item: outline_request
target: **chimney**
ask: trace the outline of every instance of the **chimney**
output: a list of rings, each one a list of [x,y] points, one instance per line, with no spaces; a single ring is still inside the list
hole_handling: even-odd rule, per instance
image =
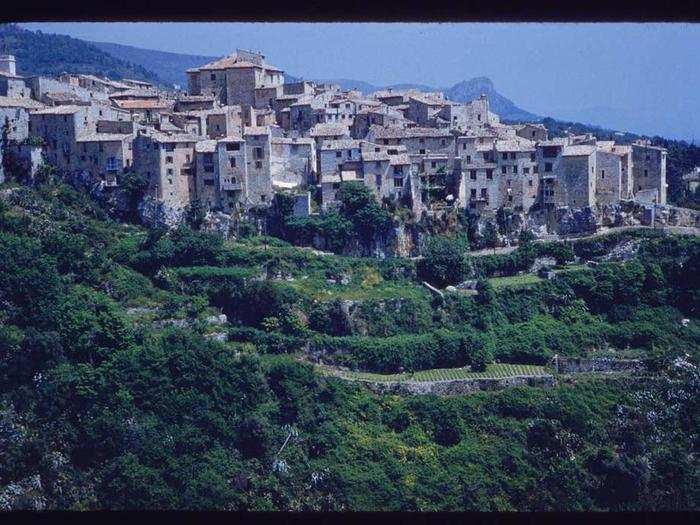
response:
[[[14,55],[0,55],[0,72],[2,72],[16,77],[16,63]]]

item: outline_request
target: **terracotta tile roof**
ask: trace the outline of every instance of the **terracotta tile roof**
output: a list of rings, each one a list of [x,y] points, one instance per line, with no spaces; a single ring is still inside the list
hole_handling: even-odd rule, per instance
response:
[[[114,102],[119,108],[124,109],[165,109],[170,107],[170,104],[167,102],[159,100],[115,100]]]

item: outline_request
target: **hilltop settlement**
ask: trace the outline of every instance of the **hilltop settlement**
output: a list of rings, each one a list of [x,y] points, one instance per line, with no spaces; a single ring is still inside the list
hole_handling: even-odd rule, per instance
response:
[[[143,180],[143,192],[137,196],[140,222],[157,228],[179,225],[195,209],[204,214],[204,223],[224,231],[239,219],[270,210],[278,193],[293,198],[293,215],[301,218],[332,210],[337,206],[336,194],[344,182],[355,181],[367,187],[381,204],[408,209],[415,224],[462,210],[477,218],[479,227],[506,211],[511,219],[500,244],[506,244],[525,228],[537,235],[590,233],[600,226],[649,225],[659,220],[685,226],[698,226],[698,215],[667,206],[666,150],[641,139],[626,145],[596,139],[592,134],[551,138],[543,124],[534,123],[504,124],[490,109],[486,95],[462,105],[446,99],[443,94],[391,89],[366,96],[356,91],[342,91],[339,86],[305,81],[285,83],[284,73],[259,53],[238,50],[231,55],[188,71],[187,93],[164,91],[147,82],[125,79],[115,81],[84,74],[64,74],[56,78],[17,76],[14,56],[0,56],[0,119],[3,123],[3,171],[20,170],[31,179],[46,165],[68,181],[85,186],[124,207],[124,181],[131,175]],[[395,254],[415,255],[414,241],[396,243]]]

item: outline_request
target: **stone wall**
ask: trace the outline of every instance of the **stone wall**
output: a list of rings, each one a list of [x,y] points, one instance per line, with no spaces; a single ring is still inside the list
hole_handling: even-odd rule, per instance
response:
[[[559,357],[555,357],[554,366],[556,371],[561,374],[569,374],[590,373],[595,372],[602,373],[629,372],[642,372],[646,370],[644,362],[640,360],[632,360],[604,358]]]
[[[483,391],[493,391],[522,386],[549,388],[556,386],[556,379],[550,375],[541,376],[527,376],[491,379],[471,379],[428,382],[415,382],[411,381],[399,382],[385,382],[359,381],[372,391],[379,394],[408,395],[437,395],[442,396],[463,395]]]

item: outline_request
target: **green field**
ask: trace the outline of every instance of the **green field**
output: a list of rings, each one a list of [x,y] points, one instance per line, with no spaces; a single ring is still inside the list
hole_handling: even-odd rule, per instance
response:
[[[348,379],[374,381],[438,381],[472,379],[501,378],[519,376],[538,376],[550,374],[544,366],[513,364],[489,364],[485,372],[471,372],[464,368],[441,369],[434,369],[419,371],[412,374],[408,373],[394,374],[378,374],[365,372],[342,371],[322,365],[316,367],[323,373],[330,375],[336,375]]]
[[[529,286],[540,282],[544,279],[532,274],[521,274],[523,275],[518,275],[503,277],[499,277],[489,278],[488,280],[495,289],[510,287],[518,287]]]

